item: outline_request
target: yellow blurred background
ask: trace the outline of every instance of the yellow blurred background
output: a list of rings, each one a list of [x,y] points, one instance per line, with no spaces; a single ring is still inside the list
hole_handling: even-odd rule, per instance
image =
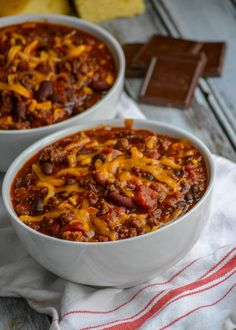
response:
[[[18,0],[0,0],[0,16],[4,16],[22,14],[42,14],[46,13],[55,14],[70,14],[76,10],[77,14],[82,18],[94,22],[99,22],[121,17],[127,17],[143,13],[145,9],[144,0],[74,0],[73,2],[68,0]]]

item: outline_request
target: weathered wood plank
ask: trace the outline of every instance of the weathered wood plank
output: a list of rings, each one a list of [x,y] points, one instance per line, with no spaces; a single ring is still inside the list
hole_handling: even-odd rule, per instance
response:
[[[235,8],[236,10],[236,0],[231,0],[231,2]]]
[[[142,104],[140,106],[144,113],[149,119],[161,121],[176,125],[192,132],[203,140],[213,152],[235,160],[236,158],[235,151],[231,145],[227,136],[217,120],[213,110],[206,99],[206,95],[212,97],[211,92],[207,90],[208,95],[199,89],[198,89],[195,95],[196,100],[192,108],[187,110],[181,110],[174,108],[169,108],[153,106]],[[145,41],[154,33],[159,32],[166,35],[169,30],[163,22],[163,16],[159,14],[151,1],[147,1],[147,10],[145,14],[131,19],[120,19],[104,23],[103,26],[111,32],[122,43],[126,42]],[[141,79],[126,79],[126,91],[136,100],[137,100],[142,81]]]
[[[49,329],[50,325],[49,319],[46,315],[40,314],[32,310],[29,306],[25,300],[18,298],[0,298],[0,329],[3,330],[45,330]]]
[[[236,146],[236,100],[235,85],[236,67],[235,63],[236,53],[236,13],[235,8],[230,0],[220,1],[222,0],[194,0],[190,1],[186,0],[153,0],[153,2],[159,12],[163,6],[162,14],[165,15],[165,21],[169,21],[169,27],[174,35],[201,40],[222,40],[226,41],[228,46],[223,75],[221,78],[209,78],[205,80],[205,84],[200,87],[206,88],[208,94],[207,101],[214,110],[216,116],[221,123],[222,127],[227,131],[227,134],[233,145]]]

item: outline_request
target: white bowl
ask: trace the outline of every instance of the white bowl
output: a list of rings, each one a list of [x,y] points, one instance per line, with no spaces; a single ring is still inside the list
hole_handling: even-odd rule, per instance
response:
[[[115,61],[117,72],[116,80],[113,86],[101,100],[91,107],[80,114],[56,124],[42,127],[24,130],[0,130],[0,171],[6,171],[11,163],[19,153],[34,142],[52,133],[62,129],[71,127],[92,120],[111,119],[115,117],[116,113],[116,106],[119,100],[123,88],[125,67],[125,60],[122,48],[116,39],[108,32],[99,26],[77,18],[63,15],[36,14],[34,15],[29,15],[9,16],[5,18],[0,18],[0,28],[6,26],[17,24],[29,21],[34,21],[39,22],[46,21],[52,23],[62,24],[75,27],[91,34],[104,42],[108,47],[112,54]]]
[[[208,187],[201,200],[188,212],[173,222],[156,231],[136,237],[122,240],[109,242],[87,243],[63,240],[44,235],[32,229],[19,220],[12,206],[10,195],[12,183],[16,175],[26,161],[47,145],[75,132],[89,128],[93,128],[102,123],[116,126],[123,125],[123,120],[110,120],[78,125],[72,129],[67,129],[53,134],[37,142],[20,154],[10,167],[5,176],[3,184],[3,199],[13,225],[20,239],[27,250],[38,263],[62,278],[79,283],[97,286],[129,287],[151,279],[158,273],[170,267],[180,260],[192,247],[199,237],[208,219],[215,171],[211,155],[207,147],[198,139],[191,134],[178,128],[157,122],[142,120],[134,120],[135,128],[144,128],[172,136],[188,138],[201,153],[205,160],[208,176]]]

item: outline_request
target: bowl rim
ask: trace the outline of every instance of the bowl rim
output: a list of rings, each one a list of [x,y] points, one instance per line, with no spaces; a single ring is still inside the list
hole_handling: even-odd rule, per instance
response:
[[[92,106],[88,108],[83,112],[74,116],[57,123],[45,126],[41,126],[36,128],[23,129],[19,129],[8,130],[0,129],[0,134],[7,135],[13,135],[17,134],[22,135],[29,135],[33,133],[46,133],[50,134],[50,129],[63,129],[65,121],[67,125],[71,124],[75,121],[80,117],[83,117],[84,113],[88,114],[94,111],[98,107],[102,106],[104,102],[110,99],[119,87],[123,80],[125,69],[125,58],[124,53],[120,44],[113,35],[102,27],[94,23],[75,17],[66,15],[52,14],[24,14],[20,15],[14,15],[0,18],[0,28],[13,25],[21,24],[25,22],[40,22],[47,21],[52,24],[57,24],[71,26],[76,26],[76,28],[83,30],[89,34],[93,35],[93,32],[87,30],[87,27],[97,31],[99,35],[97,38],[104,37],[104,42],[107,46],[111,45],[112,46],[117,57],[117,74],[114,85],[111,88],[101,99]]]
[[[74,134],[79,131],[98,127],[102,125],[115,126],[124,126],[124,119],[112,119],[110,120],[105,120],[93,121],[75,126],[72,128],[67,128],[58,132],[53,133],[41,139],[34,143],[17,156],[5,174],[2,186],[2,195],[4,204],[10,217],[25,230],[36,236],[63,244],[71,244],[81,246],[98,246],[114,244],[124,244],[134,240],[151,237],[151,236],[166,230],[171,227],[176,225],[194,212],[200,208],[211,192],[215,181],[215,167],[211,152],[205,144],[200,139],[184,129],[171,125],[157,121],[142,119],[132,119],[134,122],[134,129],[138,124],[138,128],[153,130],[158,133],[158,130],[165,130],[173,132],[173,134],[162,133],[171,136],[180,135],[189,140],[200,152],[204,158],[208,173],[208,185],[201,199],[186,213],[178,218],[174,221],[169,223],[155,231],[141,235],[120,240],[104,242],[82,242],[66,240],[50,236],[39,232],[24,224],[18,217],[14,210],[11,200],[11,187],[16,176],[19,171],[27,162],[32,156],[41,150],[46,146],[55,142],[67,136]]]

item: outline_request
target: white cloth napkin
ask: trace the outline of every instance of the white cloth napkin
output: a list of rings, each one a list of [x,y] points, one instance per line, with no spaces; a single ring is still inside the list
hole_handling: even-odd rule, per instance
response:
[[[120,101],[117,107],[117,117],[120,118],[129,118],[140,119],[144,119],[146,118],[142,112],[140,110],[137,105],[126,93],[122,93]]]
[[[230,316],[231,311],[236,304],[236,205],[235,201],[236,179],[236,164],[219,157],[214,157],[217,173],[213,199],[213,205],[211,215],[207,225],[200,239],[184,259],[175,266],[159,275],[153,280],[140,286],[128,289],[115,289],[111,288],[99,289],[64,281],[45,270],[34,261],[23,248],[10,224],[0,200],[0,296],[17,297],[22,297],[26,298],[31,307],[39,312],[46,313],[52,317],[51,330],[98,329],[115,329],[122,330],[138,328],[148,330],[166,329],[193,330],[235,330],[235,315]],[[141,114],[133,102],[129,102],[128,96],[123,95],[120,108],[124,109],[125,117],[141,118]],[[123,117],[120,109],[118,113]]]

